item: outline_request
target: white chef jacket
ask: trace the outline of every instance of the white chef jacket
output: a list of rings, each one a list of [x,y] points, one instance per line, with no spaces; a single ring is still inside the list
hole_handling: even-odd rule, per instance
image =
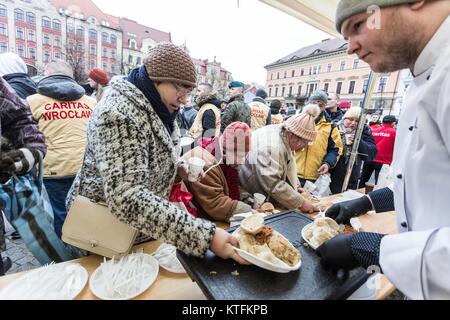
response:
[[[414,67],[414,79],[407,93],[398,128],[394,154],[394,197],[400,234],[383,237],[380,250],[380,264],[384,273],[395,286],[411,299],[450,299],[450,15],[434,35],[420,55]]]

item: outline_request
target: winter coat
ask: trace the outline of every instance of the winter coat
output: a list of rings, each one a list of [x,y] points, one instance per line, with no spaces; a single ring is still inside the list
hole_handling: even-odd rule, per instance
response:
[[[370,128],[365,124],[358,149],[359,154],[356,160],[349,180],[348,189],[357,189],[358,185],[358,180],[360,176],[362,161],[369,162],[376,158],[378,151]],[[350,158],[350,154],[353,146],[351,145],[344,145],[343,153],[336,166],[331,173],[331,180],[330,189],[333,194],[341,193],[345,177],[347,172],[348,162]],[[338,124],[341,134],[341,138],[344,143],[345,144],[345,135],[342,121]]]
[[[54,75],[42,79],[38,84],[38,93],[27,98],[33,114],[33,118],[38,121],[40,130],[44,133],[47,139],[48,149],[48,153],[44,163],[44,177],[72,177],[76,175],[82,163],[87,138],[86,134],[89,118],[97,102],[92,98],[84,95],[84,89],[80,86],[70,77],[61,75]]]
[[[296,152],[297,174],[302,179],[315,181],[319,177],[318,170],[325,163],[329,165],[331,170],[335,167],[343,151],[343,145],[339,131],[330,121],[325,115],[317,122],[316,126],[318,133],[316,138],[312,145],[306,147],[304,150]]]
[[[20,73],[10,74],[2,76],[16,92],[20,98],[25,99],[31,95],[36,94],[37,90],[36,83],[32,80],[28,74]]]
[[[189,132],[189,136],[195,139],[205,135],[209,137],[213,136],[216,137],[220,135],[221,119],[221,111],[217,104],[221,102],[218,101],[216,95],[212,94],[201,98],[197,102],[200,108],[198,112],[191,128]]]
[[[17,149],[24,147],[39,150],[45,155],[47,151],[47,147],[45,143],[45,136],[39,129],[37,122],[33,119],[31,111],[26,101],[22,100],[8,83],[4,79],[0,78],[0,128],[1,136],[7,138],[12,145],[12,148]],[[0,150],[0,156],[2,151]]]
[[[267,198],[270,194],[270,202],[287,209],[297,209],[303,204],[304,199],[297,191],[299,186],[296,171],[296,165],[294,156],[288,144],[287,139],[286,132],[283,125],[270,125],[255,131],[252,135],[252,147],[244,165],[242,166],[239,174],[241,186],[247,191],[253,194],[258,193],[264,194]]]
[[[372,130],[372,134],[374,138],[378,151],[378,155],[374,161],[375,162],[384,164],[391,165],[393,158],[394,147],[396,138],[396,131],[391,124],[383,124],[383,126],[379,128]]]
[[[215,231],[215,225],[205,220],[197,219],[168,202],[169,195],[177,173],[176,163],[181,150],[180,146],[178,126],[174,123],[172,136],[171,136],[143,93],[127,80],[117,77],[110,82],[111,89],[107,92],[94,111],[88,125],[88,138],[85,160],[80,171],[77,175],[67,200],[67,207],[69,208],[75,196],[79,194],[94,200],[106,202],[112,213],[124,222],[140,231],[146,239],[157,239],[175,246],[179,249],[197,256],[203,256],[209,247]]]
[[[222,114],[221,127],[221,131],[223,132],[227,126],[234,122],[242,122],[246,123],[251,128],[251,110],[249,106],[244,102],[244,97],[241,95],[238,96],[234,97]]]
[[[338,107],[336,112],[331,112],[333,111],[326,110],[327,116],[331,119],[332,123],[336,124],[343,119],[344,115],[344,112]]]

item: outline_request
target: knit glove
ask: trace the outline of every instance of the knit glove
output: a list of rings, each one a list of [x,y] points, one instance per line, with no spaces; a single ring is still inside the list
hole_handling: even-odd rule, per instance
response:
[[[34,149],[22,148],[18,150],[12,150],[1,154],[0,159],[0,172],[5,173],[14,173],[19,175],[23,175],[31,171],[31,170],[39,158],[39,151]]]
[[[366,195],[357,199],[343,202],[335,204],[328,209],[325,213],[326,216],[331,218],[335,220],[339,224],[348,224],[349,220],[354,217],[364,214],[373,209],[370,200]]]
[[[380,267],[379,262],[381,240],[385,235],[373,233],[360,232],[353,234],[347,234],[339,235],[326,242],[318,248],[317,252],[321,259],[321,264],[334,270],[344,269],[345,270],[350,270],[360,266],[367,268],[371,266],[376,266]]]

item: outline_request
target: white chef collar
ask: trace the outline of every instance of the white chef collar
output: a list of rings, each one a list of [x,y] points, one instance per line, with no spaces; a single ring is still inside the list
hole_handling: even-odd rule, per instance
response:
[[[436,32],[427,44],[419,56],[415,64],[413,73],[415,77],[420,75],[432,67],[436,61],[445,50],[443,49],[450,46],[450,15],[444,21]]]

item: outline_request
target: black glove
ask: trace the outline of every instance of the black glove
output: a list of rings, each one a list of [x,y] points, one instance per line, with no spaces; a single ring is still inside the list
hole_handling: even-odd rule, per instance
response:
[[[385,235],[373,233],[360,232],[353,234],[347,234],[339,235],[326,242],[316,250],[321,259],[321,263],[325,266],[335,270],[343,269],[350,270],[360,266],[367,268],[371,266],[379,266],[379,257],[381,241],[384,236]]]
[[[0,161],[0,172],[5,173],[15,173],[19,175],[23,175],[29,172],[33,168],[34,164],[38,161],[39,157],[39,151],[32,149],[22,148],[18,150],[12,150],[1,154]]]
[[[343,224],[341,223],[347,224],[351,218],[364,214],[371,210],[373,210],[371,202],[367,196],[364,196],[357,199],[343,202],[335,204],[328,209],[325,213],[326,216],[331,218],[335,220],[339,224]]]

